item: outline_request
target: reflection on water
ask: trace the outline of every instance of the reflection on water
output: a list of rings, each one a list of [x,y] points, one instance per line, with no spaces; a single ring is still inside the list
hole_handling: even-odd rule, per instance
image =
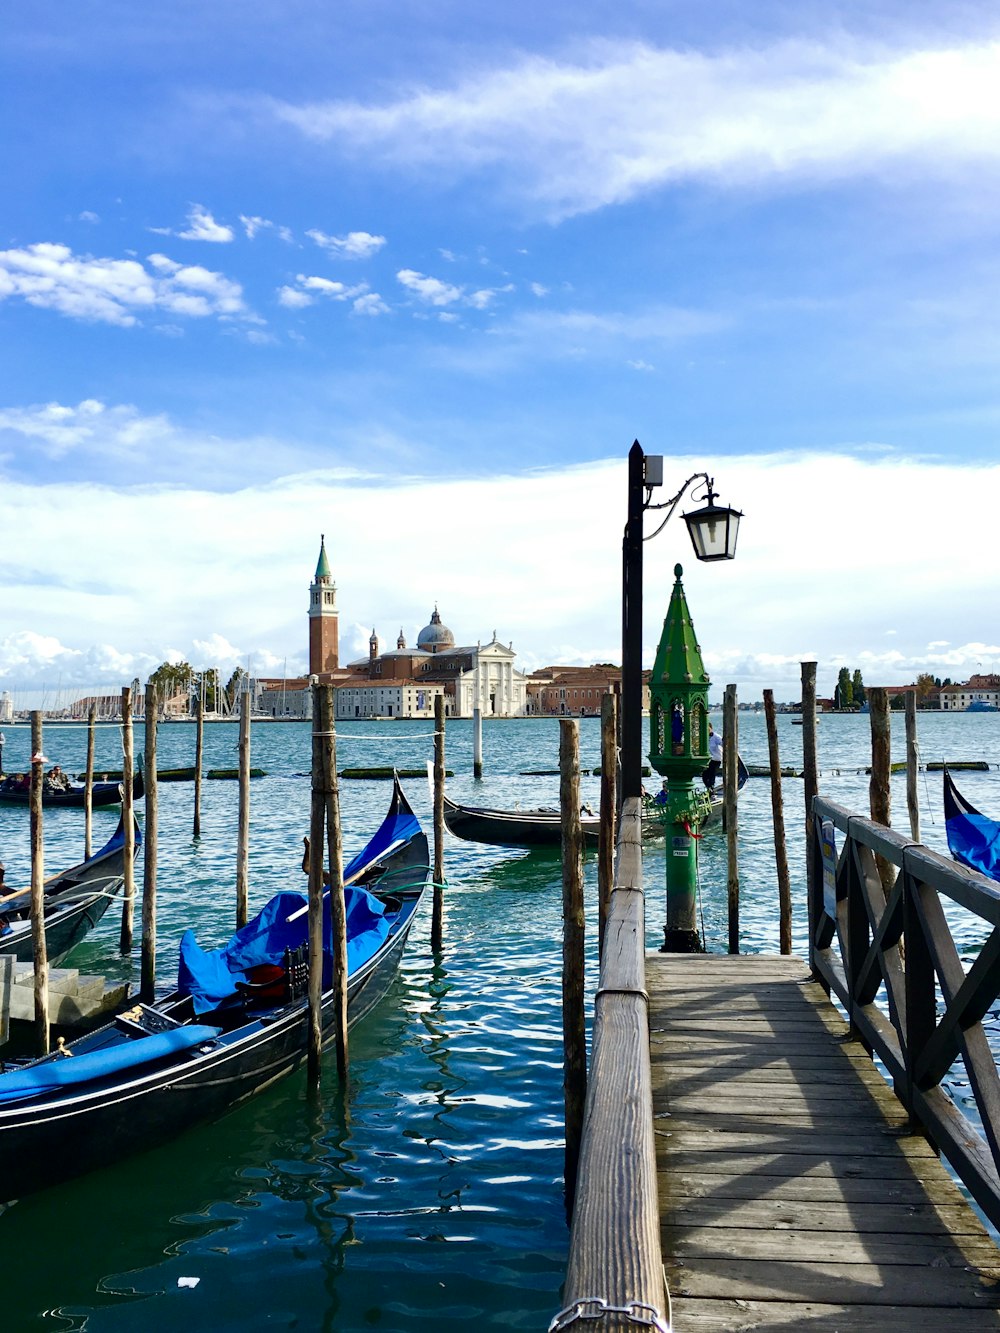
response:
[[[0,1216],[9,1263],[5,1291],[5,1329],[172,1330],[180,1328],[440,1331],[472,1325],[537,1330],[558,1307],[566,1254],[561,1175],[561,873],[558,853],[485,847],[448,838],[443,955],[430,952],[428,907],[416,923],[397,982],[386,1002],[351,1036],[351,1088],[342,1096],[329,1058],[318,1099],[297,1076],[168,1146],[17,1204]],[[179,935],[192,924],[206,946],[226,938],[235,921],[236,784],[205,782],[200,841],[191,837],[192,785],[166,784],[160,789],[159,970],[164,985],[171,981]],[[301,887],[300,840],[309,823],[308,727],[284,724],[254,727],[252,762],[268,771],[251,790],[251,908],[282,887]],[[559,733],[554,720],[486,724],[484,781],[471,779],[471,727],[449,723],[448,758],[456,800],[498,805],[556,804],[558,779],[520,777],[522,769],[554,767]],[[769,782],[754,778],[740,800],[741,936],[746,951],[776,950],[778,933]],[[867,810],[868,718],[825,718],[819,734],[822,792],[850,809]],[[393,761],[416,767],[432,754],[427,724],[353,724],[337,744],[340,767]],[[1000,718],[920,716],[923,756],[1000,761]],[[724,835],[711,829],[700,843],[701,906],[709,948],[726,949],[726,852]],[[357,851],[388,805],[387,782],[342,783],[346,855]],[[797,951],[806,947],[801,780],[784,780]],[[139,957],[117,958],[118,911],[115,907],[70,961],[85,970],[137,978]],[[78,812],[52,811],[45,819],[47,865],[53,870],[80,858],[83,824]],[[0,840],[9,883],[27,882],[28,830],[25,812],[0,808]],[[645,848],[650,945],[657,946],[663,925],[664,847]],[[83,730],[48,727],[45,751],[68,770],[83,769],[86,739]],[[939,774],[920,781],[925,842],[945,851]],[[1000,771],[962,774],[962,791],[985,812],[1000,815]],[[194,729],[165,725],[157,742],[161,767],[193,762]],[[234,767],[238,727],[208,726],[205,767]],[[740,716],[741,751],[751,764],[768,762],[763,718]],[[782,763],[801,768],[801,730],[781,720]],[[581,723],[582,762],[594,768],[599,760],[599,724]],[[112,728],[99,734],[98,765],[115,766],[121,740]],[[425,827],[433,826],[426,783],[405,784]],[[27,729],[7,727],[6,766],[16,770]],[[585,859],[589,921],[594,924],[596,860]],[[961,951],[974,955],[982,938],[971,923],[959,928]],[[893,788],[895,822],[905,827],[905,784],[901,775]],[[114,814],[95,811],[95,840],[114,827]],[[903,730],[894,717],[893,758],[903,758]],[[586,777],[583,795],[596,803],[599,780]]]

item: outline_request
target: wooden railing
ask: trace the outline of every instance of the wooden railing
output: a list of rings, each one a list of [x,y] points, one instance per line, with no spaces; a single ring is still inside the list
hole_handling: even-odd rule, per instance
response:
[[[647,994],[645,988],[645,932],[641,848],[641,801],[632,797],[624,802],[619,831],[614,883],[605,928],[601,968],[595,1002],[591,1058],[563,1309],[550,1324],[552,1330],[580,1327],[600,1333],[667,1327],[667,1301],[662,1266],[653,1123]]]
[[[819,980],[843,1004],[855,1034],[884,1064],[914,1125],[923,1129],[951,1165],[994,1225],[1000,1225],[1000,1075],[981,1022],[1000,994],[1000,885],[884,827],[817,796],[814,800],[809,872],[810,963]],[[971,912],[981,925],[981,948],[967,973],[963,966],[945,910],[946,901]],[[941,1083],[960,1055],[982,1124],[982,1132],[954,1102]]]

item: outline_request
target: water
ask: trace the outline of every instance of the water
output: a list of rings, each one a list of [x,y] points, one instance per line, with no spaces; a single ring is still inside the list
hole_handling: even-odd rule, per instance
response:
[[[341,1098],[330,1060],[318,1099],[297,1076],[168,1146],[15,1204],[0,1215],[0,1237],[7,1255],[3,1328],[101,1330],[256,1329],[442,1331],[472,1326],[541,1329],[558,1307],[568,1245],[562,1198],[560,957],[561,889],[559,855],[484,847],[448,838],[444,956],[435,961],[429,946],[429,903],[414,927],[397,983],[380,1010],[352,1033],[350,1092]],[[235,782],[203,783],[202,838],[191,841],[192,784],[160,786],[159,978],[171,983],[180,933],[193,924],[203,945],[220,943],[234,926],[237,824]],[[299,864],[309,811],[309,729],[300,723],[255,726],[251,760],[268,774],[251,785],[251,910],[282,886],[304,886]],[[483,730],[487,779],[473,783],[470,725],[448,723],[449,791],[460,800],[500,805],[555,803],[558,779],[519,777],[522,769],[555,767],[559,743],[555,720],[489,722]],[[741,936],[747,952],[777,950],[778,932],[769,782],[752,778],[740,799]],[[818,732],[822,792],[852,810],[867,810],[868,718],[824,716]],[[390,763],[419,768],[433,753],[428,723],[343,723],[337,766]],[[1000,761],[1000,715],[920,715],[922,757]],[[716,831],[701,842],[702,911],[709,948],[726,948],[725,843]],[[346,854],[357,851],[388,806],[385,782],[342,783]],[[138,957],[117,958],[119,913],[116,906],[70,961],[82,970],[138,979]],[[806,951],[801,782],[784,781],[797,953]],[[82,855],[82,812],[45,811],[46,865],[55,871]],[[11,885],[28,878],[27,812],[0,807],[0,845]],[[663,924],[664,854],[654,844],[645,857],[650,946],[656,947]],[[85,766],[85,729],[49,726],[45,752],[71,772]],[[920,778],[924,841],[946,851],[939,774]],[[160,768],[193,763],[194,728],[167,724],[158,734]],[[985,812],[1000,813],[1000,772],[958,774],[961,790]],[[206,769],[237,765],[237,725],[206,727]],[[768,762],[763,717],[740,715],[740,748],[748,763]],[[27,764],[28,729],[7,727],[4,768],[14,772]],[[801,767],[801,729],[780,718],[781,763]],[[121,767],[119,731],[109,727],[98,733],[97,766]],[[594,768],[599,760],[599,722],[581,722],[581,761]],[[404,784],[425,827],[433,826],[427,784],[415,778]],[[895,823],[906,828],[903,776],[893,788]],[[97,811],[94,844],[114,829],[116,813]],[[586,865],[589,921],[594,922],[595,860]],[[893,758],[903,758],[903,718],[893,718]],[[971,923],[960,947],[974,952],[980,942]],[[586,777],[583,795],[596,803],[599,780]]]

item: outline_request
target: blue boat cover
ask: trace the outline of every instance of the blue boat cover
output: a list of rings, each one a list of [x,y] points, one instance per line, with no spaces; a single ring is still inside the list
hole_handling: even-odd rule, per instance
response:
[[[121,1043],[69,1058],[59,1058],[0,1075],[0,1104],[43,1095],[120,1073],[187,1050],[217,1037],[222,1029],[206,1025],[188,1025],[136,1039],[122,1038]]]
[[[181,939],[177,989],[191,996],[197,1013],[209,1012],[237,994],[237,983],[246,981],[248,971],[261,964],[281,965],[286,948],[296,949],[307,940],[307,897],[300,892],[283,891],[270,900],[260,913],[234,934],[227,944],[213,951],[202,950],[189,929]],[[384,916],[384,904],[361,888],[349,886],[345,891],[348,977],[374,954],[388,935],[390,923]],[[331,937],[329,893],[324,897],[324,940]],[[324,987],[329,984],[332,962],[325,950]]]
[[[1000,881],[1000,824],[982,814],[972,806],[956,788],[947,770],[944,785],[944,806],[947,840],[952,856],[962,863],[985,874],[995,880]]]

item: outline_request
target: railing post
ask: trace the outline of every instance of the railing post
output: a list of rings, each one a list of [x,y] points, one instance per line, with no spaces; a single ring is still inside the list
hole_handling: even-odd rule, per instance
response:
[[[763,695],[768,742],[772,812],[779,904],[779,927],[780,951],[782,955],[792,954],[792,919],[790,882],[785,834],[779,750],[773,690],[765,688]],[[807,848],[807,859],[813,855],[813,848]]]

